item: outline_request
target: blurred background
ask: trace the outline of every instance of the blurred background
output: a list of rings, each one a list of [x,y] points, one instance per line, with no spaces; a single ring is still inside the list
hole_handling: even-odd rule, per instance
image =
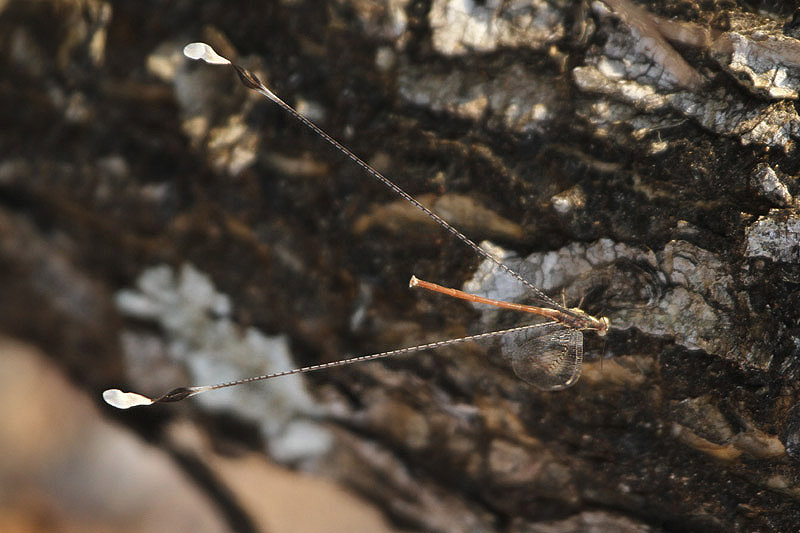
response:
[[[773,2],[351,0],[205,1],[0,0],[0,526],[0,531],[429,531],[433,532],[656,531],[789,531],[800,521],[798,312],[797,195],[797,16],[792,5]],[[200,39],[258,74],[275,92],[479,243],[488,239],[494,251],[556,298],[612,320],[608,338],[586,334],[584,375],[575,387],[559,393],[538,392],[516,378],[501,344],[467,345],[218,391],[179,403],[119,411],[102,402],[101,391],[113,387],[156,396],[178,386],[214,383],[513,326],[519,319],[407,288],[410,277],[522,299],[520,288],[492,277],[469,250],[259,95],[244,88],[231,70],[185,59],[182,47]]]

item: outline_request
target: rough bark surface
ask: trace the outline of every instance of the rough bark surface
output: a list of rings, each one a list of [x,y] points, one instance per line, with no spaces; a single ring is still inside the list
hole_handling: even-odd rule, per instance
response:
[[[435,282],[523,301],[525,290],[479,262],[479,258],[265,100],[243,88],[230,70],[186,61],[180,50],[190,41],[205,40],[259,74],[276,92],[475,240],[487,239],[511,264],[548,293],[612,321],[606,341],[587,333],[584,374],[576,386],[556,394],[537,391],[515,377],[503,343],[460,346],[217,393],[176,405],[108,414],[136,429],[144,438],[169,447],[163,428],[180,418],[198,420],[216,442],[245,444],[282,462],[331,477],[371,498],[400,526],[420,531],[790,531],[800,523],[800,213],[797,203],[800,67],[800,16],[772,2],[702,1],[450,1],[120,2],[57,0],[0,3],[0,123],[0,329],[43,346],[94,398],[110,386],[157,394],[179,385],[204,384],[506,327],[518,319],[406,288],[412,274]]]

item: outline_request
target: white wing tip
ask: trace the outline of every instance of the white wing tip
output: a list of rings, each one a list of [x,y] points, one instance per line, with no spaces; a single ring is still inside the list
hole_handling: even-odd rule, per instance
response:
[[[188,58],[196,60],[202,60],[208,63],[221,65],[230,64],[230,61],[217,53],[211,46],[203,42],[193,42],[185,46],[183,50],[184,55]]]
[[[118,389],[108,389],[103,392],[103,399],[110,405],[119,409],[127,409],[133,407],[147,405],[151,405],[153,400],[145,396],[136,393],[124,392]]]

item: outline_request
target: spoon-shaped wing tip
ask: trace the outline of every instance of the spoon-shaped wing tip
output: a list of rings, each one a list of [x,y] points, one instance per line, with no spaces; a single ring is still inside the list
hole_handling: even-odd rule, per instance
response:
[[[193,42],[185,46],[183,50],[184,55],[188,58],[196,60],[202,60],[211,64],[230,64],[230,61],[216,53],[211,46],[202,42]]]
[[[103,392],[103,399],[110,405],[119,409],[126,409],[137,406],[151,405],[154,401],[145,396],[136,393],[124,392],[118,389],[108,389]]]

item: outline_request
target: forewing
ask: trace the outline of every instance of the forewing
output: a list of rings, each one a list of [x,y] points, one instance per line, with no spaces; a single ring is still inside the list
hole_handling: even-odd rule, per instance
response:
[[[512,358],[512,367],[519,378],[542,390],[550,391],[564,389],[574,384],[580,376],[583,356],[583,334],[578,330],[566,328],[559,323],[536,332],[541,334],[512,339],[508,348]]]

